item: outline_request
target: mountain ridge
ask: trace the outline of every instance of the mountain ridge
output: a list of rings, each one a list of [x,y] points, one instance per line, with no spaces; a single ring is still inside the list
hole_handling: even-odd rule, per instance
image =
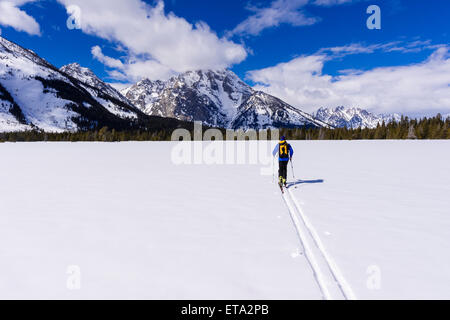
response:
[[[340,106],[335,108],[329,108],[323,107],[318,109],[312,116],[317,119],[325,122],[337,128],[341,128],[345,127],[351,129],[364,128],[368,128],[372,129],[378,127],[376,126],[384,122],[387,123],[393,121],[400,122],[400,115],[396,114],[375,114],[361,108],[347,108],[343,106]]]
[[[60,70],[33,52],[0,36],[0,132],[35,130],[41,130],[49,132],[61,132],[98,129],[106,126],[115,130],[146,129],[170,127],[188,126],[189,124],[171,119],[164,119],[157,117],[150,117],[131,104],[116,90],[103,82],[88,69],[75,64],[64,66]]]
[[[315,119],[310,115],[288,104],[281,100],[266,93],[255,90],[244,82],[230,70],[199,70],[182,73],[165,81],[144,79],[120,92],[135,105],[147,114],[168,117],[174,117],[181,120],[194,121],[201,121],[206,125],[222,127],[232,129],[255,129],[289,127],[329,127],[326,123]]]
[[[318,128],[347,127],[352,128],[373,128],[385,121],[399,121],[400,115],[376,115],[360,108],[321,108],[313,114],[309,114],[267,93],[256,90],[244,82],[231,69],[190,71],[178,74],[165,81],[144,79],[129,87],[120,91],[103,81],[91,70],[82,66],[76,62],[57,68],[35,53],[1,37],[0,38],[0,131],[29,130],[37,129],[60,132],[92,129],[105,126],[122,130],[147,127],[151,120],[156,123],[166,120],[177,127],[182,123],[202,122],[205,126],[232,129],[299,128],[297,127]]]

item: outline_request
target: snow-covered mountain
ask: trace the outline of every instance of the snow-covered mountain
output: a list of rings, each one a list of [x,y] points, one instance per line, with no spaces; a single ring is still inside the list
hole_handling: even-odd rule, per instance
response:
[[[304,126],[319,127],[328,125],[320,121],[315,121],[312,116],[301,111],[266,93],[255,91],[230,70],[200,70],[183,73],[166,81],[153,81],[146,79],[122,91],[123,95],[146,114],[174,118],[189,121],[202,121],[205,125],[236,129],[240,128],[247,129],[251,128],[255,129],[273,127],[297,127]]]
[[[130,88],[124,90],[122,93],[139,108],[147,114],[175,118],[182,120],[193,121],[201,121],[206,125],[222,127],[227,127],[235,114],[238,106],[250,97],[253,91],[249,86],[244,83],[231,71],[191,71],[173,77],[167,81],[151,81],[146,79],[139,82]]]
[[[138,112],[131,102],[127,99],[117,90],[99,79],[90,69],[82,67],[77,63],[74,63],[61,67],[60,71],[78,80],[83,88],[87,91],[106,109],[113,114],[121,118],[128,119],[137,118],[137,112]]]
[[[314,119],[320,120],[338,128],[348,127],[349,128],[376,128],[378,124],[382,124],[383,122],[388,123],[392,121],[399,121],[401,117],[397,114],[385,114],[377,115],[360,108],[346,108],[341,106],[336,108],[320,108],[314,115]]]
[[[246,101],[239,106],[237,114],[231,123],[231,128],[241,128],[245,129],[252,128],[267,128],[274,127],[293,128],[301,126],[312,127],[330,127],[327,123],[316,119],[312,116],[300,110],[293,107],[279,99],[263,92],[257,91],[252,94]]]
[[[121,93],[101,80],[90,70],[75,63],[70,64],[58,69],[31,51],[0,37],[0,132],[38,129],[55,132],[72,131],[99,128],[105,126],[116,129],[177,127],[189,125],[185,122],[201,121],[206,125],[227,128],[256,129],[278,127],[327,127],[326,123],[315,119],[311,116],[266,93],[255,91],[230,70],[210,71],[193,71],[184,73],[165,81],[152,81],[144,79]]]
[[[33,52],[5,39],[0,36],[0,132],[39,129],[52,132],[73,131],[81,129],[90,129],[105,126],[112,128],[124,129],[139,126],[149,118],[129,102],[117,91],[104,83],[94,75],[91,71],[76,64],[68,65],[59,70]]]
[[[66,65],[60,68],[60,72],[61,71],[73,77],[78,80],[84,84],[97,89],[110,96],[124,103],[130,104],[130,101],[123,96],[120,92],[111,86],[107,84],[98,78],[90,69],[82,67],[77,63],[71,63],[73,64]]]

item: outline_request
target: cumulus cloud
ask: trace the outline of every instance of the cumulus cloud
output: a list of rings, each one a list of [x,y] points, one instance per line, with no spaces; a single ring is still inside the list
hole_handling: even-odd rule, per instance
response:
[[[261,8],[255,7],[247,7],[253,14],[235,27],[232,31],[228,33],[228,36],[237,35],[258,35],[265,29],[278,26],[281,24],[289,24],[295,26],[300,26],[311,25],[317,22],[319,18],[309,17],[300,9],[308,3],[308,0],[276,0],[271,3],[270,7]]]
[[[27,3],[33,2],[36,0],[0,0],[0,24],[7,27],[11,27],[18,31],[25,32],[31,35],[41,35],[40,27],[36,20],[24,11],[19,8]]]
[[[94,58],[102,63],[106,66],[113,69],[108,71],[109,78],[122,81],[130,80],[135,81],[144,78],[149,78],[154,80],[161,79],[166,79],[176,74],[176,72],[169,68],[154,60],[134,57],[127,57],[127,62],[123,63],[120,59],[109,57],[103,54],[102,50],[99,46],[95,46],[90,50]]]
[[[423,62],[406,66],[386,67],[377,68],[367,71],[352,71],[340,76],[334,77],[323,73],[324,64],[331,58],[325,54],[298,57],[289,62],[279,64],[273,67],[249,72],[246,77],[257,83],[255,88],[282,98],[289,103],[306,111],[313,112],[319,107],[334,107],[342,105],[350,107],[362,107],[378,113],[395,112],[412,115],[423,114],[448,113],[450,109],[450,62],[449,47],[439,47],[429,58]]]
[[[110,0],[106,6],[103,0],[57,0],[67,7],[75,5],[81,9],[80,26],[83,32],[97,36],[119,44],[127,51],[128,55],[123,67],[116,61],[109,59],[101,54],[98,49],[93,50],[94,57],[103,62],[110,67],[116,68],[130,80],[136,80],[141,77],[158,78],[163,74],[169,75],[175,72],[182,72],[194,69],[216,68],[225,68],[242,61],[248,56],[244,47],[224,38],[220,38],[204,23],[191,24],[184,19],[176,16],[172,13],[166,14],[164,10],[164,3],[160,0],[154,7],[140,0]]]
[[[112,68],[116,68],[123,69],[124,66],[121,60],[112,58],[104,55],[101,48],[98,46],[94,46],[91,50],[92,55],[99,61],[106,65],[107,66]]]

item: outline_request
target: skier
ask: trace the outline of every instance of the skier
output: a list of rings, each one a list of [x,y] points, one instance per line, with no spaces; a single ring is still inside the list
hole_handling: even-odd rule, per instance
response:
[[[283,186],[287,187],[287,172],[288,162],[291,161],[294,153],[294,151],[290,144],[287,143],[286,138],[282,136],[280,141],[277,145],[273,151],[273,156],[275,157],[278,153],[279,161],[279,184],[282,189],[284,187]]]

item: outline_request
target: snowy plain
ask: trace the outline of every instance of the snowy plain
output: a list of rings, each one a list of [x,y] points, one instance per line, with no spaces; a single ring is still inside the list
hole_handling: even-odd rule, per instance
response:
[[[335,298],[378,299],[450,299],[450,192],[450,141],[294,141],[296,180],[290,175],[290,181],[295,183],[283,197],[270,176],[261,175],[259,165],[175,165],[170,159],[175,143],[4,143],[0,145],[0,299],[268,299],[312,299]],[[74,279],[70,266],[79,267],[79,289],[67,284]]]

